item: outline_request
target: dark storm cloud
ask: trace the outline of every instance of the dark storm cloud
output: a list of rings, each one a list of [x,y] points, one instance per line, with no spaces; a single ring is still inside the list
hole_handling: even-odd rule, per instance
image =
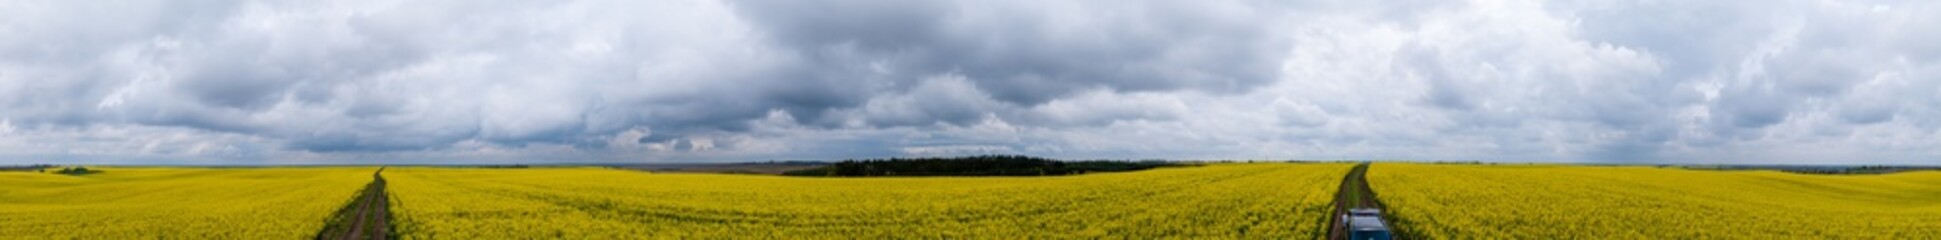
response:
[[[1941,33],[1908,30],[1941,24],[1941,4],[1919,1],[1624,2],[1495,0],[1382,2],[1272,1],[632,1],[430,1],[199,1],[171,2],[19,1],[0,4],[0,134],[0,156],[98,161],[265,162],[739,160],[1012,153],[1078,158],[1367,158],[1662,162],[1921,162],[1941,155],[1941,131]]]
[[[843,64],[867,63],[888,78],[897,79],[902,87],[915,87],[907,80],[940,73],[964,76],[999,101],[1028,106],[1066,97],[1080,91],[1097,88],[1121,91],[1159,91],[1194,90],[1236,94],[1276,79],[1278,61],[1287,50],[1269,24],[1258,22],[1275,14],[1248,3],[1196,3],[1161,1],[1090,1],[1068,2],[1011,1],[893,1],[863,0],[803,2],[737,1],[734,6],[744,16],[772,34],[773,40],[815,62],[832,64],[817,69],[844,70]],[[852,77],[840,74],[823,74],[818,76]]]

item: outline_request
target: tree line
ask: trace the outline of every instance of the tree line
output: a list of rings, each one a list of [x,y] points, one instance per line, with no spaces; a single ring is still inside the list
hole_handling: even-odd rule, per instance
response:
[[[1015,155],[983,155],[979,156],[918,158],[901,158],[846,160],[816,168],[783,172],[786,176],[839,176],[848,177],[871,176],[1047,176],[1081,174],[1089,172],[1103,172],[1132,171],[1181,165],[1176,163],[1155,160],[1137,161],[1091,160],[1083,161],[1061,161],[1043,158]]]

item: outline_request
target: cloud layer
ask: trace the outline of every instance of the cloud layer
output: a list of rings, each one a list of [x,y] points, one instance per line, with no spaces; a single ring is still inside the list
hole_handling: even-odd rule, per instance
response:
[[[1941,32],[1916,30],[1941,24],[1941,4],[1930,1],[1627,2],[1490,0],[1357,3],[1330,1],[710,1],[430,1],[189,1],[6,1],[0,7],[0,94],[0,162],[246,164],[723,161],[1008,153],[1073,158],[1270,159],[1384,159],[1619,162],[1624,163],[1865,163],[1938,164],[1941,154]]]

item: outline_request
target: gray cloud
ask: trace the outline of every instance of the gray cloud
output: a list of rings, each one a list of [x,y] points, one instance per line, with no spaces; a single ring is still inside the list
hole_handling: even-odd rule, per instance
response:
[[[0,5],[0,69],[0,162],[259,163],[703,161],[1011,153],[1077,158],[1252,158],[1670,162],[1856,163],[1933,163],[1941,149],[1941,55],[1941,34],[1910,30],[1941,23],[1941,4],[1918,1],[1636,2],[1485,0],[1384,4],[1306,1],[834,1],[804,2],[678,0],[538,2],[423,1],[406,4],[378,1],[8,2]]]
[[[1026,1],[913,2],[868,0],[817,2],[736,2],[738,12],[769,32],[772,40],[816,62],[831,64],[817,69],[845,70],[848,65],[863,64],[876,74],[906,88],[921,85],[907,82],[927,75],[948,74],[964,76],[999,100],[1022,105],[1036,105],[1089,89],[1102,88],[1123,91],[1168,91],[1185,89],[1234,93],[1274,81],[1279,59],[1289,47],[1278,43],[1277,32],[1258,21],[1273,18],[1276,13],[1246,2],[1187,3],[1164,1],[1103,1],[1052,3]],[[849,74],[818,74],[822,76],[856,77]]]

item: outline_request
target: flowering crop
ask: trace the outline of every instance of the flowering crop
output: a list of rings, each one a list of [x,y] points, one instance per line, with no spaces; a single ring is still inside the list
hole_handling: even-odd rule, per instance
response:
[[[0,238],[57,239],[145,239],[168,238],[209,239],[306,239],[317,233],[331,213],[341,207],[368,181],[374,168],[246,168],[224,169],[182,168],[108,168],[99,173],[76,175],[24,172],[0,172]]]
[[[634,171],[591,168],[481,169],[435,168],[393,168],[386,171],[401,238],[502,239],[560,238],[593,239],[659,237],[688,238],[750,237],[759,238],[1089,238],[1105,236],[1129,238],[1175,237],[1212,238],[1312,239],[1321,236],[1334,189],[1351,165],[1343,164],[1219,164],[1207,166],[1054,177],[819,178],[710,174],[653,174]]]
[[[1914,172],[1878,175],[1812,175],[1765,171],[1715,171],[1644,167],[1431,165],[1384,163],[1372,166],[1367,179],[1395,219],[1392,225],[1409,235],[1430,239],[1471,238],[1499,239],[1506,238],[1562,239],[1567,238],[1622,239],[1715,239],[1722,238],[1777,239],[1795,238],[1824,239],[1879,238],[1898,239],[1923,239],[1941,236],[1941,172]]]

